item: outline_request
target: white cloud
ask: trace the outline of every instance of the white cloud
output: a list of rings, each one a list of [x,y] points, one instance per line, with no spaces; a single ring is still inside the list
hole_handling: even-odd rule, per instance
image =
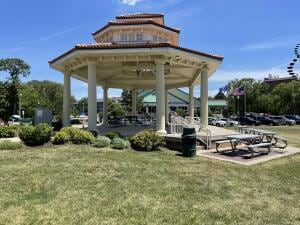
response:
[[[131,6],[135,6],[136,4],[137,3],[142,1],[144,0],[119,0],[119,3],[124,4],[130,5]]]

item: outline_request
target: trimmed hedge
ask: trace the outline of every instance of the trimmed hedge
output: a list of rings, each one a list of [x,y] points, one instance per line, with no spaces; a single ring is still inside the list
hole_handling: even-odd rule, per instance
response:
[[[111,143],[111,147],[114,149],[122,150],[126,148],[127,144],[126,144],[125,140],[124,140],[121,138],[116,137],[116,138],[113,139]]]
[[[121,134],[120,133],[116,131],[111,131],[113,132],[109,132],[106,134],[104,135],[112,140],[115,138],[120,138],[121,136]]]
[[[0,126],[0,138],[10,138],[17,137],[18,135],[19,130],[19,126],[15,126],[15,125],[13,126]]]
[[[53,141],[53,144],[57,144],[57,145],[66,143],[71,142],[74,144],[92,144],[95,142],[95,138],[93,134],[91,132],[78,129],[78,128],[69,127],[65,127],[58,132],[56,134]]]
[[[38,124],[37,126],[33,126],[31,125],[27,126],[23,126],[21,127],[19,135],[24,144],[30,146],[35,146],[42,145],[50,141],[51,136],[52,132],[52,127],[51,127],[47,124]]]
[[[57,132],[55,136],[54,135],[53,144],[58,145],[64,144],[69,142],[70,140],[68,134],[65,132]]]
[[[2,140],[4,141],[0,141],[0,150],[15,150],[22,149],[23,147],[23,145],[22,144],[18,142],[14,142],[7,140]]]
[[[161,146],[162,148],[165,143],[164,141],[164,137],[163,137],[158,134],[153,130],[146,130],[138,133],[130,139],[131,147],[136,150],[139,151],[155,151],[160,150]]]
[[[95,141],[94,147],[102,148],[106,147],[110,147],[109,146],[111,142],[111,141],[108,137],[104,136],[98,136]]]

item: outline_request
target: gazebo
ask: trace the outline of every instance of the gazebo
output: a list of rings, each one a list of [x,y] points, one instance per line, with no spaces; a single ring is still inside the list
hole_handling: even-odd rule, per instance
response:
[[[79,44],[67,52],[49,62],[50,66],[64,74],[63,124],[67,127],[70,123],[70,97],[71,93],[70,76],[88,83],[88,126],[89,130],[97,130],[97,105],[96,86],[103,86],[103,123],[107,124],[107,112],[108,88],[115,88],[128,89],[132,90],[132,115],[136,116],[136,96],[138,90],[156,89],[156,130],[160,133],[166,133],[165,124],[166,120],[167,90],[172,88],[189,87],[189,108],[194,109],[193,92],[196,85],[200,84],[201,92],[201,102],[200,107],[201,117],[201,121],[206,127],[208,124],[208,79],[216,70],[223,60],[222,56],[215,55],[189,49],[178,46],[179,34],[180,30],[168,27],[164,23],[164,15],[160,14],[134,14],[116,17],[116,21],[110,22],[105,26],[92,34],[96,42],[91,44]],[[191,118],[193,117],[194,110],[189,110]]]

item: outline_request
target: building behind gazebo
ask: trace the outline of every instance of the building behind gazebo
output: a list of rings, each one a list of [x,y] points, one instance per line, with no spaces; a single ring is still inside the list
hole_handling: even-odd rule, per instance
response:
[[[179,30],[165,25],[164,20],[164,15],[160,14],[150,14],[144,13],[121,16],[117,16],[115,21],[110,22],[105,26],[92,34],[96,43],[88,44],[80,44],[62,55],[49,62],[51,67],[64,73],[64,93],[63,124],[67,127],[70,123],[70,96],[71,92],[70,77],[73,77],[88,83],[88,126],[90,130],[97,130],[97,102],[96,89],[97,85],[102,86],[103,90],[103,120],[104,126],[107,122],[107,101],[109,88],[119,88],[132,90],[132,115],[136,116],[136,96],[138,90],[150,90],[155,89],[156,93],[156,130],[161,133],[165,133],[166,109],[166,104],[167,90],[182,87],[189,87],[189,109],[194,109],[193,93],[194,91],[194,86],[201,83],[201,100],[200,107],[202,124],[207,127],[208,119],[208,79],[216,70],[223,60],[222,56],[205,53],[181,47],[179,47]],[[193,117],[194,110],[189,110],[190,114]]]

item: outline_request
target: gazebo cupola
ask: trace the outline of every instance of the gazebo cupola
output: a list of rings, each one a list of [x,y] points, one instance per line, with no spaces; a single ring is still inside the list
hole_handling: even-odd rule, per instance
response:
[[[180,30],[169,27],[164,24],[164,15],[160,14],[152,14],[140,13],[142,14],[125,15],[121,16],[117,16],[115,21],[111,21],[105,26],[92,34],[94,39],[97,43],[115,43],[119,44],[140,43],[150,43],[167,42],[176,45],[178,45],[179,34]]]
[[[200,107],[201,115],[201,121],[206,126],[208,122],[208,79],[216,70],[223,60],[222,56],[202,52],[178,46],[180,30],[165,26],[164,15],[158,14],[139,13],[127,15],[117,16],[115,21],[110,22],[102,28],[92,34],[95,42],[91,44],[79,44],[70,50],[60,56],[49,62],[50,66],[64,74],[64,95],[63,120],[64,126],[70,125],[70,96],[71,92],[70,77],[76,78],[88,83],[88,125],[90,130],[96,130],[97,113],[96,102],[96,89],[97,85],[102,86],[103,90],[103,123],[107,124],[107,108],[108,88],[115,88],[128,89],[132,90],[132,115],[136,115],[136,94],[138,90],[156,89],[156,130],[161,133],[165,133],[166,109],[167,104],[166,93],[168,89],[184,87],[189,87],[190,93],[190,117],[194,114],[193,98],[194,86],[201,83],[201,103]]]

